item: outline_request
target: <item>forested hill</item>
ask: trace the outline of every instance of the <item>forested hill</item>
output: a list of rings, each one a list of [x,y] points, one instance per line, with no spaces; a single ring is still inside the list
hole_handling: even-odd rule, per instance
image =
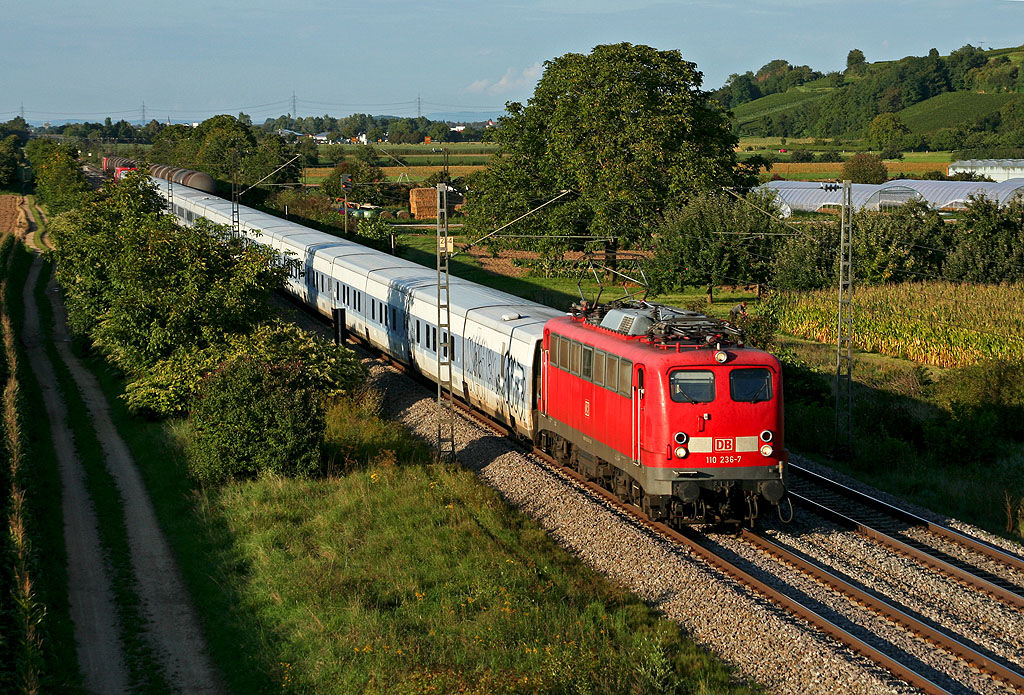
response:
[[[713,95],[733,113],[740,134],[797,137],[867,137],[869,124],[880,114],[896,113],[911,133],[924,142],[941,131],[959,131],[960,141],[972,133],[1006,135],[1002,144],[1024,148],[1024,47],[984,50],[968,45],[942,57],[934,48],[927,56],[911,56],[895,61],[868,63],[860,50],[850,50],[844,72],[821,73],[807,66],[794,66],[783,60],[773,60],[754,73],[735,74]],[[944,149],[961,149],[967,142],[950,142]],[[941,99],[941,108],[928,108],[930,100]],[[1011,132],[1018,132],[1020,143],[1012,144]]]

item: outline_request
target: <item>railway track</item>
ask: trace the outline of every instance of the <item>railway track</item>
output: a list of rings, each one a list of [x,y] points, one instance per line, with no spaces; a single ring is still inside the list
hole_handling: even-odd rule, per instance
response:
[[[1024,610],[1024,560],[992,545],[931,521],[794,464],[790,464],[790,492],[795,505],[869,538],[877,543],[973,588],[986,593],[1016,608]],[[924,532],[930,542],[908,534],[908,530]]]
[[[889,652],[873,645],[824,615],[812,605],[813,601],[802,601],[791,593],[773,585],[714,549],[704,534],[691,529],[681,531],[653,521],[634,506],[620,502],[612,493],[580,476],[577,472],[562,466],[541,452],[533,451],[547,464],[645,527],[692,552],[712,566],[760,594],[775,604],[879,665],[923,692],[938,695],[953,692],[941,684],[942,680],[911,658]],[[742,540],[762,552],[775,558],[861,606],[892,622],[975,669],[982,671],[1017,691],[1024,692],[1024,671],[959,639],[954,635],[917,618],[889,602],[787,549],[763,535],[743,528],[739,533]]]

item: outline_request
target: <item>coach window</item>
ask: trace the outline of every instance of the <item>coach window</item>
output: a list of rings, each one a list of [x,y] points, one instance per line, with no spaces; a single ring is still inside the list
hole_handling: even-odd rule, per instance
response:
[[[630,360],[620,359],[619,372],[618,389],[620,394],[624,396],[630,396],[632,383],[632,370],[633,364]]]
[[[582,346],[581,377],[590,381],[593,377],[593,366],[594,348],[587,346]]]
[[[417,344],[421,343],[421,331],[420,320],[416,318],[416,342]]]
[[[600,350],[594,350],[593,377],[593,382],[598,385],[604,385],[605,371],[605,353]]]
[[[431,327],[431,349],[435,352],[437,352],[437,331],[436,327]]]
[[[730,393],[733,401],[755,403],[772,399],[772,382],[770,369],[762,368],[752,368],[750,369],[735,369],[730,372]]]
[[[715,381],[713,372],[706,370],[675,370],[669,374],[670,395],[673,401],[688,403],[703,403],[712,402],[715,397]]]

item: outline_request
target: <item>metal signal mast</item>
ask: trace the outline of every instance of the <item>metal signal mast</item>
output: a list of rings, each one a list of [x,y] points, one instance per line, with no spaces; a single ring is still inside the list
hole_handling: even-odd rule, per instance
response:
[[[839,258],[837,344],[834,454],[836,458],[849,458],[852,454],[852,341],[853,330],[852,301],[853,296],[852,189],[850,180],[843,180]]]
[[[454,397],[452,391],[452,368],[454,344],[450,328],[450,281],[449,260],[454,247],[453,238],[449,235],[447,209],[447,195],[449,188],[446,182],[442,182],[437,185],[437,334],[435,341],[438,368],[437,383],[438,422],[437,427],[437,460],[455,461],[454,428]]]

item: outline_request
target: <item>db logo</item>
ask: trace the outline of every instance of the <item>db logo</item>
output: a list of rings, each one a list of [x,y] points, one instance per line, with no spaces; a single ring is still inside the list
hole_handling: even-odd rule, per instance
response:
[[[585,417],[590,417],[590,404],[589,400],[585,400],[584,403],[584,407]]]
[[[714,451],[733,451],[733,440],[730,438],[715,438],[713,446],[714,446]]]

